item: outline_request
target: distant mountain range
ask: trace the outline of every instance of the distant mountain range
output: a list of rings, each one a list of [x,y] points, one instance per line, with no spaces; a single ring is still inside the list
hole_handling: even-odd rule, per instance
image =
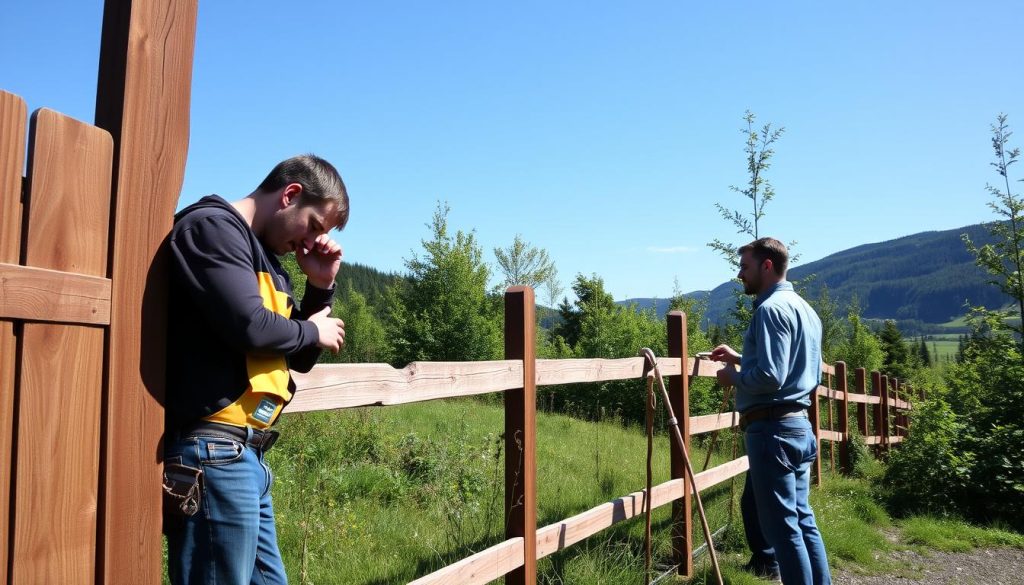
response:
[[[831,297],[843,312],[854,295],[858,298],[864,317],[872,319],[896,319],[904,331],[926,329],[928,325],[945,323],[966,313],[965,303],[993,308],[1003,306],[1008,300],[997,288],[986,282],[987,274],[975,265],[973,256],[967,251],[961,239],[961,234],[967,233],[978,246],[992,241],[982,224],[952,230],[923,232],[884,242],[863,245],[836,253],[816,261],[794,267],[789,272],[789,280],[800,281],[815,275],[806,285],[809,296],[818,296],[822,286],[827,286]],[[711,323],[723,323],[734,302],[732,291],[740,287],[735,281],[722,284],[710,291],[693,291],[686,296],[707,299],[706,320]],[[622,304],[634,303],[640,308],[653,308],[661,315],[667,310],[669,299],[635,298],[618,302]]]

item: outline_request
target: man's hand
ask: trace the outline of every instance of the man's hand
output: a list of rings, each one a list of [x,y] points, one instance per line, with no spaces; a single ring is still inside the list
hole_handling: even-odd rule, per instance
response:
[[[344,344],[345,331],[344,328],[344,322],[340,319],[330,317],[330,306],[325,308],[309,317],[308,321],[315,324],[319,332],[318,347],[337,353]]]
[[[326,234],[322,234],[314,240],[312,248],[307,250],[300,246],[296,251],[296,260],[299,267],[308,278],[308,282],[321,289],[329,289],[333,286],[335,277],[339,270],[343,254],[341,246]]]
[[[723,344],[716,347],[712,350],[709,359],[735,365],[739,365],[740,361],[740,354],[727,345]]]
[[[736,385],[735,384],[735,380],[739,374],[734,365],[730,364],[725,367],[718,370],[716,373],[719,385],[724,388]]]

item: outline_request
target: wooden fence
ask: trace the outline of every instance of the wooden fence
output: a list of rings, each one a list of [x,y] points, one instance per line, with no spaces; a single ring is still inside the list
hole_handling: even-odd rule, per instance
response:
[[[94,125],[45,109],[35,110],[28,125],[28,106],[18,96],[0,91],[0,585],[30,583],[155,585],[161,582],[160,490],[165,358],[165,276],[160,245],[170,229],[183,178],[189,131],[189,109],[197,0],[105,0]],[[534,348],[534,300],[530,289],[513,289],[506,297],[506,361],[455,364],[417,363],[400,370],[381,364],[321,366],[305,377],[289,412],[391,404],[500,391],[505,393],[506,454],[506,479],[507,541],[422,578],[417,583],[483,583],[508,574],[508,583],[535,583],[537,560],[639,513],[646,493],[636,492],[550,526],[536,528],[535,393],[538,385],[639,378],[642,359],[537,361]],[[873,397],[865,395],[862,371],[858,379],[860,394],[848,393],[836,367],[840,387],[818,390],[827,401],[856,402],[863,435],[868,433],[867,404],[875,404],[869,443],[885,449],[903,439],[907,403],[896,397],[898,382],[872,374]],[[673,546],[683,574],[692,574],[690,496],[678,452],[672,451],[671,480],[651,489],[652,504],[673,504]],[[688,377],[714,375],[715,365],[687,358],[685,316],[676,312],[668,317],[669,356],[659,359],[678,412],[688,412]],[[683,418],[685,437],[731,426],[730,415]],[[745,471],[745,457],[697,475],[702,490]],[[847,440],[845,408],[840,410],[840,430],[818,431],[822,440]],[[888,421],[896,414],[894,434]]]
[[[190,87],[197,1],[109,0],[105,3],[98,75],[95,124],[88,124],[42,107],[28,116],[28,105],[19,97],[0,90],[0,584],[158,584],[161,580],[161,449],[163,410],[165,287],[158,249],[170,226],[182,184],[188,141]]]
[[[568,547],[615,524],[642,514],[647,490],[637,491],[545,527],[536,527],[536,388],[540,386],[637,379],[639,392],[643,358],[536,360],[534,294],[529,287],[514,287],[505,294],[505,360],[476,362],[415,362],[400,370],[385,364],[348,364],[320,365],[307,375],[295,374],[299,389],[285,413],[399,404],[503,391],[505,416],[505,484],[506,540],[414,581],[414,585],[483,584],[504,576],[510,585],[536,583],[536,561]],[[849,470],[849,440],[848,415],[851,403],[858,405],[857,420],[866,444],[887,448],[903,440],[910,403],[896,396],[899,384],[873,372],[873,395],[866,394],[864,369],[856,370],[856,393],[846,390],[846,365],[841,362],[833,366],[822,364],[824,385],[820,386],[809,414],[818,439],[840,446],[841,465]],[[671,479],[650,489],[652,509],[672,503],[672,539],[674,556],[680,575],[693,575],[693,527],[690,490],[679,451],[671,447]],[[659,369],[669,380],[669,391],[675,413],[689,413],[689,384],[692,377],[714,377],[723,364],[687,357],[686,315],[677,311],[667,315],[668,356],[658,358]],[[734,426],[735,412],[679,417],[688,450],[690,437]],[[746,455],[695,475],[698,490],[705,490],[748,470]],[[815,478],[821,485],[821,462],[827,455],[835,466],[834,447],[817,459]],[[874,418],[869,426],[866,406],[873,405]],[[821,428],[823,413],[827,428]]]

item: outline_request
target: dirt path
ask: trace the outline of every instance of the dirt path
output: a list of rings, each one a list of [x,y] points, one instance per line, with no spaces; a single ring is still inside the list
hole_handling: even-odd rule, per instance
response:
[[[838,570],[833,576],[835,585],[1024,585],[1024,550],[1009,548],[979,549],[963,553],[953,553],[930,551],[925,555],[910,551],[899,551],[892,554],[893,561],[904,567],[895,574],[864,576]]]

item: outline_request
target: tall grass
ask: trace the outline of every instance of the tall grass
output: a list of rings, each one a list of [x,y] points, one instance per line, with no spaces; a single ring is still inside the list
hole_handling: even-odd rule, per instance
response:
[[[374,584],[406,582],[504,540],[504,468],[503,413],[500,407],[477,400],[451,400],[380,409],[289,415],[279,423],[282,439],[268,457],[275,474],[274,494],[280,542],[291,580],[301,584],[359,583]],[[588,422],[560,415],[538,414],[537,427],[538,526],[548,525],[645,486],[646,440],[641,428],[624,426],[616,422]],[[642,579],[643,518],[620,524],[539,563],[543,583],[626,583]],[[704,494],[713,529],[728,522],[730,489],[728,482]],[[655,559],[670,559],[670,506],[653,513]],[[653,463],[655,484],[669,480],[669,444],[666,435],[655,437]],[[724,434],[712,465],[729,457],[730,441]],[[693,457],[698,466],[704,459],[698,446]]]

